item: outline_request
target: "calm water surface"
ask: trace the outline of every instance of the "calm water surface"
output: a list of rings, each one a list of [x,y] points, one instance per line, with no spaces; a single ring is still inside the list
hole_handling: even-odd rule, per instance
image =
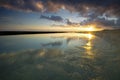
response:
[[[44,34],[23,35],[21,35],[1,36],[0,37],[0,80],[120,80],[120,33],[118,32],[100,32],[98,33],[64,33]]]

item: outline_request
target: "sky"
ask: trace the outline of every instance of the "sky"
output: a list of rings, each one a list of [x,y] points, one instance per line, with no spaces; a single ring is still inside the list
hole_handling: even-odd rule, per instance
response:
[[[12,31],[16,30],[19,31],[42,31],[69,31],[84,30],[85,27],[89,25],[96,25],[94,26],[99,28],[106,29],[119,29],[120,27],[120,0],[0,0],[0,31],[5,31],[3,30]]]

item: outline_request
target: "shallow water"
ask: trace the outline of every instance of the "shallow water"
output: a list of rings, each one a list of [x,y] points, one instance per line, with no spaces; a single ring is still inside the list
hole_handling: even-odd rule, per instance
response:
[[[0,80],[120,80],[120,42],[120,33],[118,32],[100,32],[98,33],[64,33],[44,34],[23,35],[22,35],[0,36]]]

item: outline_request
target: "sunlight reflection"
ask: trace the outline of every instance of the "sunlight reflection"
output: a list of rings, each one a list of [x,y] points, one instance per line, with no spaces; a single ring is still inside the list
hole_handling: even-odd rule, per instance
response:
[[[92,48],[93,44],[92,46],[92,41],[94,38],[94,36],[90,33],[88,33],[86,37],[88,38],[88,41],[84,47],[86,50],[87,55],[92,58],[95,56],[93,56],[94,54],[92,52]]]
[[[88,38],[89,40],[93,38],[93,35],[89,33],[88,36]]]

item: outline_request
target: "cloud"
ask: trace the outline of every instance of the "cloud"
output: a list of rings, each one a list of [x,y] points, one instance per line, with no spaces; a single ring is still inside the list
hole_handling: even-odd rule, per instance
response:
[[[80,25],[80,23],[73,22],[68,19],[65,20],[67,20],[66,23],[68,26],[79,27]]]
[[[34,0],[13,0],[15,1],[11,0],[1,0],[0,5],[0,7],[3,7],[9,9],[17,10],[29,12],[34,12],[32,11],[36,12],[40,12],[44,9],[44,5],[42,4],[41,0],[36,1]]]
[[[73,22],[69,19],[64,19],[63,22],[64,20],[64,24],[58,24],[60,25],[56,24],[51,25],[51,26],[56,27],[80,27],[80,21],[79,23]]]
[[[116,17],[112,16],[112,17],[108,15],[104,14],[101,16],[97,16],[94,14],[88,16],[88,20],[86,20],[80,23],[80,24],[84,25],[91,24],[95,24],[106,27],[111,27],[116,28],[120,26],[120,18],[118,17]]]
[[[53,20],[51,21],[62,22],[63,20],[63,18],[59,16],[53,16],[55,15],[49,16],[41,15],[40,18],[42,19]]]
[[[119,21],[120,17],[120,1],[118,0],[13,0],[15,1],[11,0],[1,0],[0,3],[0,7],[3,7],[8,9],[24,11],[29,12],[56,12],[60,10],[60,9],[64,9],[69,11],[72,12],[78,12],[80,16],[85,17],[89,18],[88,19],[88,20],[78,23],[73,22],[69,20],[66,21],[66,24],[70,26],[70,25],[73,26],[79,26],[80,24],[84,24],[84,25],[89,23],[92,22],[92,23],[96,22],[102,25],[109,26],[120,26],[120,19]],[[46,19],[58,22],[65,21],[62,17],[58,16],[53,16],[55,15],[49,16],[41,15],[42,20],[43,19]],[[105,19],[103,18],[99,18],[99,16],[103,16],[103,14],[106,14],[106,16],[111,17],[111,16],[113,17],[114,16],[119,18],[116,20],[116,24],[114,20]]]
[[[105,27],[107,27],[118,28],[120,25],[120,19],[115,22],[114,20],[109,20],[101,19],[97,19],[95,22]]]
[[[0,5],[1,7],[5,7],[6,8],[18,10],[31,11],[50,11],[54,12],[59,10],[60,9],[66,9],[70,11],[74,12],[74,11],[82,13],[87,13],[91,11],[93,12],[94,11],[100,14],[105,13],[113,14],[118,15],[120,15],[120,4],[119,6],[120,1],[118,0],[98,0],[100,1],[96,0],[13,0],[15,1],[11,0],[1,0]]]
[[[85,27],[87,25],[95,24],[97,28],[98,27],[101,27],[106,29],[107,28],[119,28],[120,26],[120,18],[106,17],[108,18],[100,17],[97,16],[93,18],[92,17],[88,17],[88,19],[81,22],[74,22],[68,19],[66,19],[65,24],[58,25],[56,24],[51,25],[51,26],[58,27]]]
[[[115,15],[120,15],[120,11],[119,13],[120,9],[119,0],[104,0],[100,1],[96,0],[70,0],[72,1],[66,0],[50,0],[47,2],[52,2],[50,3],[55,5],[50,5],[48,4],[49,7],[53,6],[51,7],[55,8],[51,10],[58,10],[58,8],[63,8],[73,12],[74,11],[76,11],[82,13],[87,13],[91,11],[93,12],[94,11],[100,14],[105,13],[106,12],[111,14],[112,13],[117,14]],[[49,11],[49,8],[48,9]]]

